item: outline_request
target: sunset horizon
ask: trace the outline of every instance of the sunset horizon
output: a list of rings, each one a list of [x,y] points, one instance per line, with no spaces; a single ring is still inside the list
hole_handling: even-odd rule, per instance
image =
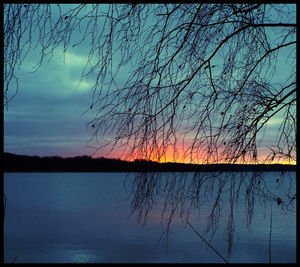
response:
[[[2,4],[3,18],[3,148],[4,162],[3,185],[4,251],[2,259],[3,263],[181,263],[185,264],[234,263],[297,263],[297,257],[297,117],[297,5],[293,3],[115,3],[6,3]]]
[[[228,162],[224,161],[214,162],[205,162],[205,160],[196,162],[188,161],[176,161],[173,159],[168,159],[159,161],[154,159],[138,158],[123,158],[116,156],[109,155],[99,156],[88,154],[80,154],[66,155],[64,156],[55,154],[49,155],[51,154],[45,155],[47,154],[32,154],[14,153],[6,151],[3,152],[5,153],[20,156],[41,157],[41,158],[46,157],[59,157],[64,159],[68,158],[83,157],[88,157],[94,159],[99,159],[103,158],[106,159],[119,160],[128,162],[141,161],[146,161],[158,163],[177,163],[181,164],[210,165],[218,164],[247,165],[258,165],[263,164],[270,165],[274,164],[274,165],[278,164],[287,165],[297,165],[297,161],[289,161],[285,160],[279,161],[275,161],[269,162],[265,160],[266,161],[255,161],[251,162],[247,161],[243,161],[239,160],[235,162]]]

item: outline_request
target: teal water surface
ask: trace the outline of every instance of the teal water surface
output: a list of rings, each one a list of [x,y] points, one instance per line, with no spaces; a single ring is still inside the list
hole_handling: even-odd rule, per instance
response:
[[[4,173],[4,191],[6,199],[4,230],[4,262],[29,263],[57,263],[148,262],[214,263],[231,262],[254,263],[281,262],[292,263],[296,262],[296,202],[293,198],[296,188],[296,172],[283,173],[272,172],[256,174],[252,173],[242,174],[207,174],[199,175],[179,173],[157,174],[152,175],[127,173]]]

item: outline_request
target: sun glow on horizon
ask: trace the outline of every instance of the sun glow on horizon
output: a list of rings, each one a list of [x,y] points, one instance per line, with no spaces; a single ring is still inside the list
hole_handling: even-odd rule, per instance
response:
[[[160,163],[172,163],[195,164],[201,164],[199,165],[208,164],[269,164],[297,165],[297,161],[293,159],[287,160],[289,159],[282,159],[266,160],[267,153],[261,153],[260,157],[256,160],[247,160],[239,159],[234,162],[230,161],[223,160],[209,161],[205,158],[199,158],[195,157],[191,159],[191,156],[186,154],[181,151],[177,151],[175,156],[172,149],[168,149],[163,155],[159,157],[156,154],[152,157],[147,157],[139,155],[128,157],[116,150],[111,152],[107,154],[97,153],[92,156],[92,158],[101,158],[101,157],[127,161],[132,162],[138,160],[142,160],[155,162]]]

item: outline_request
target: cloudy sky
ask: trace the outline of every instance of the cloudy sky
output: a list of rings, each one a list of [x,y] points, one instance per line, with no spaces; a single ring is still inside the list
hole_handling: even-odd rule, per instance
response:
[[[88,59],[88,50],[86,44],[76,47],[72,47],[64,54],[62,44],[56,49],[53,57],[50,62],[45,61],[37,71],[33,72],[40,57],[40,51],[38,48],[28,54],[23,63],[20,70],[16,71],[16,75],[19,79],[19,89],[17,95],[9,102],[8,109],[4,109],[4,151],[19,154],[47,156],[53,156],[57,155],[63,157],[83,155],[92,155],[95,151],[94,147],[99,147],[99,143],[89,141],[92,133],[88,131],[87,124],[92,118],[91,114],[86,113],[92,101],[92,95],[91,88],[94,83],[85,79],[80,80],[83,69]],[[107,154],[107,150],[103,149],[94,156],[118,157],[118,153],[113,153]],[[66,10],[74,5],[64,5],[62,11]],[[74,32],[75,39],[80,34]]]
[[[88,43],[82,45],[69,48],[63,57],[63,47],[59,46],[50,62],[45,61],[42,65],[36,72],[32,72],[39,58],[40,54],[39,48],[30,52],[20,68],[16,73],[19,78],[20,87],[18,93],[9,104],[7,109],[4,110],[4,151],[19,154],[46,156],[53,156],[57,155],[63,157],[83,155],[92,155],[95,149],[91,147],[99,147],[100,144],[94,141],[89,141],[92,133],[87,127],[87,123],[93,118],[91,113],[86,113],[92,102],[92,95],[91,88],[93,84],[92,80],[83,79],[80,83],[82,71],[88,59],[88,54],[89,50]],[[120,157],[122,153],[117,150],[108,154],[108,150],[101,149],[93,156],[116,157]],[[280,118],[275,118],[269,122],[269,124],[280,125]],[[284,77],[288,74],[283,69],[278,72]],[[74,32],[74,38],[78,38],[79,33]],[[120,79],[125,78],[125,73],[121,74]],[[286,53],[279,56],[284,60]],[[63,8],[69,8],[69,5]]]
[[[88,108],[91,98],[90,87],[88,83],[83,81],[78,87],[80,75],[85,58],[68,52],[65,62],[58,58],[53,60],[48,64],[44,64],[36,73],[26,73],[26,67],[30,68],[30,62],[24,62],[24,69],[20,74],[20,89],[17,95],[9,104],[8,110],[4,111],[4,151],[20,154],[37,155],[54,155],[69,156],[87,154],[90,152],[87,146],[88,133],[86,131],[86,125],[89,118],[83,115],[84,111]]]

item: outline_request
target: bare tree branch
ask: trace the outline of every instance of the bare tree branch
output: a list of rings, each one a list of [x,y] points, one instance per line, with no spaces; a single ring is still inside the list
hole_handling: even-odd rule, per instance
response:
[[[50,60],[60,46],[64,53],[72,47],[78,47],[89,41],[87,64],[83,68],[81,80],[94,78],[91,106],[86,111],[94,113],[94,119],[88,124],[94,132],[90,140],[103,139],[94,153],[105,146],[113,149],[122,148],[126,159],[141,158],[160,161],[177,160],[206,163],[217,162],[253,162],[280,159],[295,161],[296,91],[290,87],[296,82],[295,66],[296,30],[295,8],[291,5],[261,4],[143,4],[79,5],[63,10],[60,5],[40,5],[4,4],[4,103],[6,107],[19,90],[19,81],[15,71],[33,49],[40,49],[40,59],[35,69],[43,64],[46,59]],[[284,123],[276,129],[280,134],[271,141],[278,149],[271,148],[267,143],[262,154],[260,147],[263,141],[263,133],[267,131],[272,120],[281,117]],[[278,80],[278,71],[284,67],[289,75]],[[128,73],[126,81],[120,81],[120,72]],[[280,59],[286,55],[286,62]]]

